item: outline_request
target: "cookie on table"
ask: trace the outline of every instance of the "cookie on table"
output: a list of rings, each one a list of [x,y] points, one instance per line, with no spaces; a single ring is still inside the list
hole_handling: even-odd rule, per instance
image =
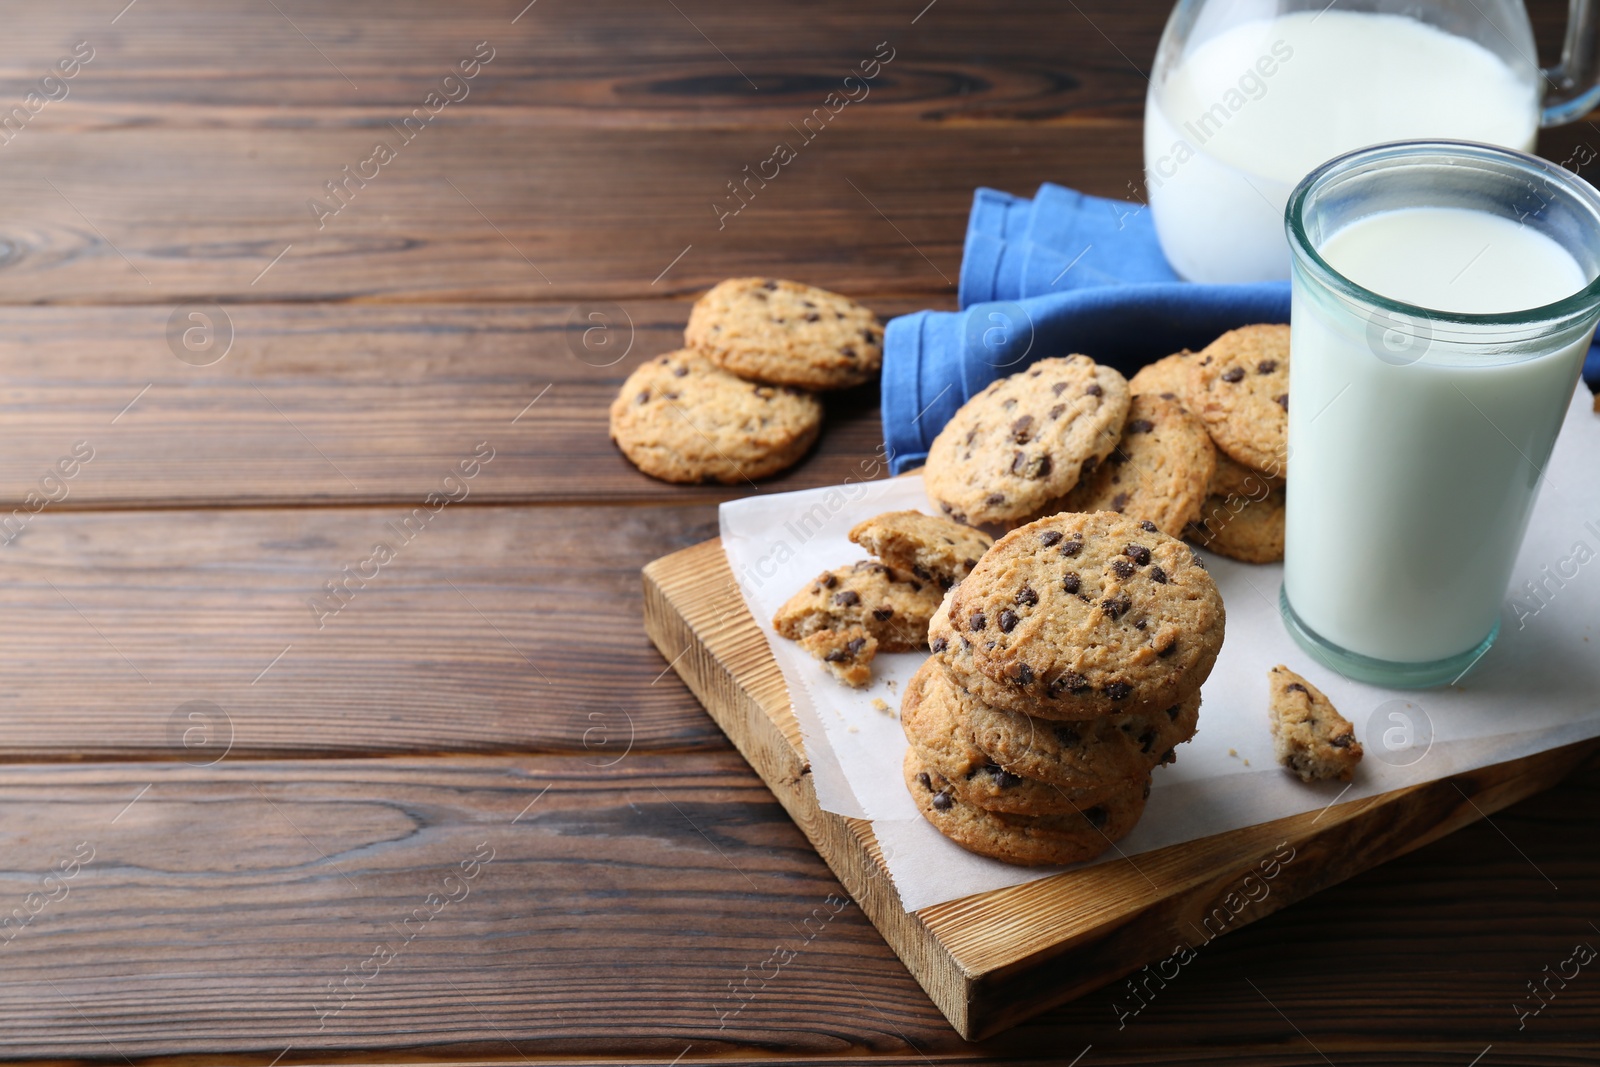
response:
[[[685,345],[702,353],[724,369],[742,378],[815,390],[831,390],[857,385],[872,379],[881,369],[883,329],[873,312],[838,294],[792,281],[753,277],[724,280],[702,296],[693,306],[685,333]]]
[[[1158,395],[1134,393],[1117,448],[1090,475],[1062,499],[1058,510],[1076,512],[1108,511],[1154,522],[1159,529],[1177,535],[1199,516],[1216,466],[1216,451],[1203,424],[1177,400]]]
[[[1333,779],[1349,781],[1364,754],[1362,746],[1355,738],[1352,724],[1338,713],[1326,696],[1319,689],[1285,666],[1279,664],[1269,671],[1269,710],[1276,759],[1305,782]]]
[[[1128,382],[1131,394],[1161,395],[1184,403],[1191,365],[1196,361],[1196,353],[1185,349],[1142,367]]]
[[[988,534],[941,517],[930,516],[911,509],[881,514],[858,524],[849,532],[849,539],[886,563],[947,589],[966,576],[994,541]]]
[[[1218,448],[1246,467],[1286,476],[1290,345],[1288,325],[1259,324],[1227,332],[1203,350],[1190,368],[1189,386],[1185,394],[1191,410],[1201,417]]]
[[[953,678],[984,702],[1045,718],[1071,720],[1168,708],[1198,690],[1213,665],[1223,640],[1225,616],[1221,595],[1193,548],[1159,531],[1154,524],[1106,512],[1058,514],[1016,529],[997,541],[965,580],[950,591],[944,625],[935,617],[929,629]]]
[[[972,700],[949,680],[936,659],[928,659],[907,683],[901,702],[901,722],[904,733],[924,765],[947,778],[958,797],[987,810],[1024,814],[1064,814],[1077,811],[1126,786],[1128,777],[1147,772],[1151,767],[1141,762],[1131,766],[1129,773],[1117,777],[1084,775],[1078,780],[1062,783],[1027,778],[998,763],[975,744],[965,713]]]
[[[1271,489],[1264,498],[1256,499],[1239,495],[1208,497],[1198,518],[1185,529],[1183,536],[1204,548],[1242,562],[1261,564],[1282,561],[1284,554],[1286,510],[1285,489]]]
[[[1161,712],[1109,716],[1074,722],[1045,720],[972,700],[965,704],[967,724],[975,745],[997,764],[1018,775],[1056,785],[1085,790],[1085,796],[1107,789],[1175,759],[1175,747],[1191,739],[1196,732],[1201,698],[1197,692]]]
[[[864,688],[872,682],[871,665],[879,646],[878,640],[862,626],[851,626],[836,630],[817,630],[800,639],[801,646],[822,662],[825,668],[838,680],[853,688]]]
[[[782,636],[799,642],[819,631],[860,627],[877,639],[879,652],[915,651],[926,647],[928,621],[941,602],[942,592],[938,586],[874,561],[861,561],[852,565],[826,571],[782,606],[773,619],[774,628]]]
[[[1217,449],[1215,470],[1207,491],[1208,495],[1226,497],[1232,495],[1238,495],[1250,498],[1261,498],[1272,489],[1283,489],[1287,483],[1285,479],[1263,471],[1258,471],[1244,466]]]
[[[1069,864],[1093,859],[1134,828],[1143,811],[1150,787],[1148,776],[1131,779],[1124,789],[1073,813],[1030,816],[985,810],[962,799],[945,776],[924,766],[914,749],[908,749],[902,764],[905,783],[922,816],[943,835],[966,850],[1016,865],[1032,866]]]
[[[774,474],[794,464],[808,451],[820,432],[823,410],[815,396],[792,389],[753,384],[718,368],[703,356],[683,349],[646,361],[629,376],[609,409],[610,436],[626,457],[644,473],[667,482],[739,484]]]
[[[975,525],[1000,524],[1034,515],[1049,501],[1064,495],[1111,452],[1120,436],[1129,401],[1127,383],[1114,369],[1096,364],[1084,355],[1042,359],[1025,371],[992,383],[962,406],[931,443],[923,482],[930,499],[943,513],[958,522]]]

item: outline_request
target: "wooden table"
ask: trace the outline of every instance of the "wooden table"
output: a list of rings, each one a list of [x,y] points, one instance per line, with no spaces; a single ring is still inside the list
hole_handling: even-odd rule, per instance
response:
[[[670,488],[635,473],[606,441],[604,406],[638,360],[674,346],[696,291],[729,274],[785,274],[855,294],[885,316],[952,302],[966,207],[977,184],[1025,192],[1046,179],[1137,202],[1142,96],[1165,5],[1094,2],[718,5],[699,0],[365,2],[98,0],[6,6],[0,105],[17,108],[0,138],[0,491],[12,516],[0,560],[0,748],[0,1054],[10,1059],[181,1063],[622,1062],[923,1063],[1036,1057],[1085,1063],[1596,1063],[1600,978],[1584,970],[1520,1027],[1514,1007],[1581,942],[1600,943],[1599,775],[1591,768],[1552,791],[1221,940],[1121,1026],[1107,989],[978,1047],[958,1039],[643,635],[640,565],[713,534],[721,488]],[[829,425],[818,453],[763,492],[830,484],[855,471],[881,441],[873,393],[829,398]],[[894,54],[865,100],[845,108],[734,216],[729,190],[883,42]],[[1549,135],[1542,151],[1579,166],[1600,136],[1585,124]],[[1564,4],[1538,0],[1540,42],[1552,48]],[[39,84],[63,60],[76,76]]]

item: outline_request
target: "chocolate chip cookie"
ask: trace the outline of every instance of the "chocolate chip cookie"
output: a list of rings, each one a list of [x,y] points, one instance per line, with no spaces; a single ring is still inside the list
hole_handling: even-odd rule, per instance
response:
[[[970,852],[1024,866],[1061,865],[1085,861],[1099,855],[1133,828],[1143,810],[1150,786],[1148,777],[1130,779],[1126,788],[1075,813],[1030,816],[990,811],[963,800],[944,776],[922,764],[914,749],[908,749],[903,762],[903,773],[908,788],[923,817],[942,834]]]
[[[970,699],[963,706],[970,736],[978,749],[999,766],[1027,778],[1095,794],[1174,759],[1174,747],[1191,739],[1196,731],[1201,698],[1197,692],[1161,712],[1130,715],[1114,715],[1074,722],[1044,720]]]
[[[975,743],[967,715],[974,701],[950,681],[936,659],[928,659],[906,685],[901,704],[901,723],[906,736],[924,765],[946,777],[959,797],[987,810],[1036,815],[1073,813],[1128,785],[1125,779],[1148,772],[1156,761],[1130,761],[1127,775],[1083,775],[1071,780],[1059,774],[1050,782],[1021,776],[993,759]]]
[[[1160,395],[1183,402],[1188,386],[1189,370],[1197,354],[1185,349],[1139,368],[1140,369],[1129,382],[1130,392],[1135,395]]]
[[[1230,331],[1205,348],[1191,366],[1187,398],[1191,409],[1202,418],[1217,447],[1247,468],[1287,475],[1287,444],[1286,439],[1289,381],[1289,327],[1285,325],[1253,325]]]
[[[859,626],[876,638],[881,652],[915,651],[925,647],[930,617],[940,604],[941,591],[938,586],[874,561],[863,561],[825,572],[781,607],[772,621],[778,634],[797,642],[821,630],[843,630]]]
[[[1116,445],[1129,405],[1127,382],[1113,369],[1096,364],[1084,355],[1042,359],[1023,372],[994,382],[962,406],[933,441],[924,472],[925,488],[936,507],[956,521],[975,525],[1002,524],[1036,514],[1047,502],[1064,495],[1109,454]]]
[[[947,589],[966,576],[993,542],[992,538],[981,531],[951,521],[912,510],[883,513],[858,524],[849,532],[849,539],[886,563]]]
[[[1102,464],[1063,499],[1058,510],[1076,512],[1108,511],[1154,522],[1159,529],[1179,536],[1185,525],[1199,517],[1214,472],[1216,451],[1203,424],[1177,400],[1153,394],[1135,394],[1132,399],[1119,443]]]
[[[667,482],[741,484],[773,474],[796,463],[814,443],[820,431],[823,409],[816,397],[793,389],[753,384],[720,369],[702,356],[682,349],[647,361],[629,376],[610,408],[610,436],[625,456],[644,473]]]
[[[1324,693],[1285,666],[1279,664],[1269,671],[1269,716],[1277,761],[1292,771],[1304,782],[1329,779],[1350,780],[1363,755],[1362,745],[1355,738],[1352,724],[1337,712]]]
[[[882,361],[883,328],[871,311],[838,294],[796,282],[766,278],[734,278],[719,283],[694,303],[685,333],[685,343],[731,373],[751,380],[818,390],[838,389],[864,383],[878,374]]]
[[[1046,718],[1073,720],[1108,714],[1164,710],[1197,690],[1213,665],[1223,638],[1225,617],[1221,596],[1194,549],[1160,532],[1153,523],[1100,512],[1056,515],[1023,526],[997,541],[969,576],[951,590],[943,624],[936,615],[929,635],[955,680],[983,702]]]
[[[817,630],[800,639],[801,646],[822,662],[825,668],[838,680],[853,688],[864,688],[871,683],[871,663],[875,656],[879,645],[878,640],[862,626],[851,626],[836,630]]]
[[[1257,499],[1264,497],[1269,489],[1282,489],[1286,483],[1285,479],[1266,472],[1254,470],[1244,466],[1218,450],[1216,454],[1216,467],[1207,491],[1208,495],[1226,497],[1234,494]]]
[[[1255,497],[1241,495],[1211,496],[1206,499],[1200,517],[1185,528],[1184,536],[1202,547],[1227,557],[1244,562],[1261,564],[1282,561],[1284,553],[1286,504],[1286,491],[1277,487]]]

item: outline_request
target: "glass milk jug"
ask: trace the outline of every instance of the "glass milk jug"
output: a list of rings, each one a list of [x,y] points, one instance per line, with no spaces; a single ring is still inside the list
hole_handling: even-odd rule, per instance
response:
[[[1289,194],[1304,176],[1330,158],[1369,144],[1412,139],[1455,139],[1531,151],[1540,127],[1568,122],[1584,115],[1597,102],[1596,5],[1590,0],[1573,0],[1561,66],[1540,71],[1528,16],[1517,0],[1183,0],[1169,18],[1156,55],[1146,104],[1144,146],[1147,194],[1161,246],[1176,272],[1192,282],[1248,282],[1288,278],[1290,257],[1282,221]]]

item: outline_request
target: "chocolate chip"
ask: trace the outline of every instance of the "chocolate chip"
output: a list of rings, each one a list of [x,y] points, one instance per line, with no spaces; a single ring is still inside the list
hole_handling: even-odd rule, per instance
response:
[[[751,295],[760,300],[765,301],[769,298],[765,292],[758,291],[754,291]]]
[[[1141,752],[1148,755],[1152,750],[1156,735],[1153,730],[1148,730],[1139,736],[1138,740],[1141,746]]]
[[[646,390],[641,392],[637,396],[637,403],[642,404],[646,403],[650,398],[650,392]]]
[[[1004,503],[1006,498],[1003,493],[992,493],[985,500],[985,504],[989,506],[996,506]]]
[[[919,772],[916,777],[917,781],[925,788],[931,791],[932,787],[929,775],[925,772]]]
[[[1082,742],[1081,734],[1073,727],[1063,724],[1056,724],[1053,728],[1053,733],[1061,744],[1068,747],[1075,747]]]
[[[1151,520],[1141,520],[1139,523],[1140,528],[1148,532],[1155,533],[1159,532],[1158,528]]]
[[[1142,566],[1148,565],[1151,561],[1151,553],[1147,547],[1136,544],[1129,544],[1124,550],[1124,554],[1134,561],[1137,565]]]
[[[1063,579],[1063,591],[1069,594],[1074,594],[1078,593],[1081,587],[1081,580],[1078,573],[1069,571],[1065,575]]]
[[[1067,383],[1063,382],[1057,382],[1052,387],[1052,391],[1053,395],[1058,396],[1067,388]]]
[[[1242,380],[1245,376],[1245,371],[1239,367],[1232,367],[1221,375],[1222,380],[1231,383],[1236,383]]]
[[[1154,428],[1153,422],[1147,419],[1136,419],[1129,423],[1126,428],[1126,433],[1131,434],[1139,434],[1151,432]]]
[[[975,632],[983,630],[987,624],[986,616],[981,612],[975,612],[970,616],[969,623],[969,630]]]
[[[1257,368],[1258,373],[1265,375],[1273,373],[1277,368],[1278,364],[1276,360],[1263,360],[1258,363]]]
[[[1145,631],[1147,627],[1147,620],[1141,619],[1134,624],[1136,629],[1140,631]]]
[[[686,366],[681,366],[674,367],[672,372],[675,377],[684,377],[688,375],[689,370]]]
[[[1052,681],[1048,687],[1047,694],[1052,700],[1063,690],[1077,695],[1088,691],[1090,686],[1086,678],[1076,672],[1068,671]]]
[[[1126,506],[1130,498],[1130,494],[1123,492],[1115,495],[1111,502],[1111,510],[1118,513],[1122,512]]]
[[[1132,576],[1135,571],[1135,567],[1133,563],[1124,559],[1117,559],[1112,562],[1111,567],[1114,574],[1120,579],[1126,579]]]
[[[840,352],[843,357],[850,359],[855,359],[857,354],[855,348],[850,346],[846,346],[840,349]]]
[[[1083,547],[1083,540],[1081,534],[1074,534],[1072,538],[1062,545],[1059,551],[1062,556],[1067,557],[1075,557],[1080,553]]]
[[[1175,762],[1175,748],[1169,747],[1161,756],[1158,762],[1161,765],[1166,765]],[[1146,782],[1146,797],[1148,794],[1149,784]]]
[[[1108,811],[1104,806],[1096,805],[1084,811],[1083,815],[1092,826],[1098,829],[1104,826],[1108,819]]]
[[[850,590],[846,590],[836,594],[833,599],[834,605],[842,607],[850,607],[859,604],[860,598],[857,592]]]
[[[999,616],[999,625],[1002,631],[1009,634],[1015,627],[1020,620],[1016,613],[1009,608],[1002,610]]]
[[[1354,742],[1354,738],[1352,734],[1344,734],[1331,739],[1329,743],[1334,747],[1342,749],[1347,749]]]
[[[1131,608],[1131,600],[1126,594],[1105,599],[1101,603],[1101,609],[1109,618],[1114,620],[1119,618]]]
[[[1063,539],[1063,535],[1059,531],[1053,530],[1047,530],[1040,533],[1040,541],[1046,547],[1051,547],[1058,543]]]
[[[964,566],[969,569],[973,568],[977,566],[977,560],[971,558],[963,559]]]
[[[820,315],[814,311],[805,313],[804,321],[811,322],[820,321]]]
[[[1010,431],[1014,441],[1019,444],[1023,444],[1030,440],[1034,418],[1030,415],[1023,415],[1013,422]]]
[[[1286,691],[1308,693],[1307,689],[1304,685],[1297,683],[1291,683],[1286,686]]]
[[[948,645],[948,640],[942,636],[932,641],[930,647],[932,652],[937,653],[941,653],[947,649]]]
[[[1206,566],[1204,559],[1196,552],[1191,552],[1192,561],[1194,564],[1204,570]]]
[[[832,574],[827,574],[822,580],[822,585],[827,588],[832,589],[838,584],[838,578]]]
[[[768,279],[763,282],[763,288],[767,290],[776,290],[778,287],[778,282],[772,279]]]
[[[1014,602],[1020,605],[1031,606],[1037,605],[1039,599],[1037,593],[1028,586],[1024,585],[1015,595]]]
[[[1278,403],[1287,413],[1289,405],[1289,397],[1287,393],[1274,397],[1275,402]]]
[[[1166,709],[1166,713],[1170,721],[1176,721],[1181,710],[1180,705],[1174,705]]]
[[[1058,404],[1053,406],[1048,413],[1048,418],[1052,420],[1056,419],[1066,410],[1065,405]]]
[[[1030,685],[1033,681],[1035,676],[1033,668],[1025,662],[1018,665],[1011,678],[1013,684],[1024,687]]]
[[[1099,463],[1099,457],[1091,456],[1084,461],[1080,469],[1080,480],[1088,477],[1097,467]]]
[[[873,610],[872,614],[874,618],[879,621],[886,621],[893,617],[894,611],[892,607],[886,606],[882,606]]]
[[[940,791],[934,795],[931,801],[931,805],[937,810],[944,811],[948,810],[952,805],[952,800],[948,793],[944,791]]]
[[[1096,383],[1092,383],[1085,388],[1085,394],[1091,396],[1098,397],[1103,395],[1103,390],[1101,386]]]
[[[1126,699],[1132,692],[1131,686],[1126,683],[1120,682],[1115,682],[1106,686],[1103,691],[1109,700],[1120,701]]]
[[[852,657],[859,654],[866,644],[866,639],[862,637],[850,639],[845,648]]]
[[[676,392],[668,391],[663,394],[666,399],[671,400],[675,400],[679,399],[679,394]]]
[[[1158,657],[1164,658],[1171,655],[1177,649],[1177,641],[1175,636],[1169,638],[1168,643],[1164,646],[1156,647]]]
[[[862,337],[864,341],[870,344],[876,342],[875,334],[869,329],[862,329]]]
[[[1168,578],[1164,570],[1159,566],[1155,566],[1150,569],[1149,575],[1150,579],[1158,584],[1168,584]]]
[[[846,653],[842,650],[835,649],[828,652],[824,658],[825,662],[840,662],[846,659]]]

